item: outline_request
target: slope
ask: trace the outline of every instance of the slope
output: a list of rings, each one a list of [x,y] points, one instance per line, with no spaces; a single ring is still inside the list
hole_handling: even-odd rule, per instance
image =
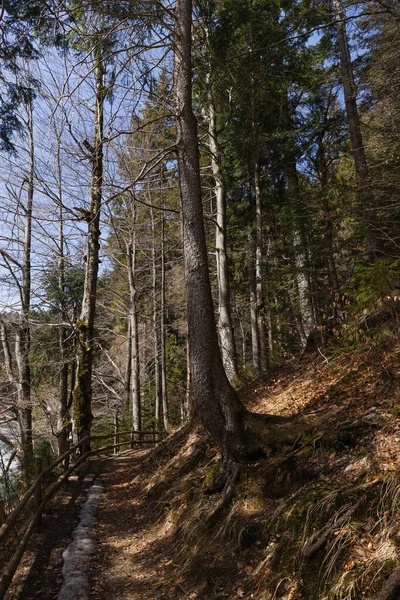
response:
[[[398,525],[400,488],[398,471],[400,456],[399,342],[390,331],[381,330],[379,338],[354,348],[325,356],[320,353],[287,366],[268,382],[249,385],[241,392],[246,404],[253,411],[290,415],[299,432],[298,437],[279,435],[280,427],[276,428],[276,444],[271,446],[268,459],[244,468],[228,501],[219,494],[210,494],[210,484],[219,468],[218,450],[199,428],[180,430],[154,450],[129,453],[108,460],[98,518],[98,552],[92,568],[92,597],[125,600],[184,599],[213,600],[248,598],[300,600],[370,598],[385,600],[400,598],[399,556],[400,530]]]

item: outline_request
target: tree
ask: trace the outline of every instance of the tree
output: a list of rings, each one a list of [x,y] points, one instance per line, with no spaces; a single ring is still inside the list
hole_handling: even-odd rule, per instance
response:
[[[348,120],[350,139],[358,185],[358,189],[363,215],[365,233],[370,260],[375,260],[382,255],[383,245],[378,233],[375,202],[373,190],[363,139],[357,103],[357,88],[354,76],[346,28],[345,15],[342,0],[331,0],[336,27],[345,104]]]
[[[89,434],[93,417],[91,408],[92,400],[92,380],[94,341],[94,333],[99,262],[100,219],[103,191],[103,157],[104,135],[104,106],[107,90],[105,82],[107,55],[104,45],[103,32],[98,31],[93,50],[93,65],[95,77],[94,137],[92,146],[88,141],[86,145],[88,150],[92,168],[91,197],[89,210],[85,213],[84,218],[88,225],[86,268],[82,305],[79,320],[76,324],[78,335],[77,373],[73,408],[74,428],[79,441]],[[86,442],[80,449],[83,454],[90,448],[90,443]]]
[[[201,55],[198,59],[201,76],[199,84],[206,88],[201,99],[202,111],[208,130],[208,141],[216,207],[215,249],[217,273],[218,299],[218,333],[223,361],[226,373],[231,381],[238,378],[238,366],[231,308],[231,300],[227,249],[226,180],[223,169],[223,151],[221,145],[221,135],[222,131],[217,106],[222,107],[221,99],[225,94],[220,82],[221,69],[215,55],[216,34],[215,29],[216,12],[214,2],[208,0],[200,4],[199,11],[202,26],[199,30],[197,45],[201,45]],[[205,73],[200,69],[205,62]]]
[[[243,462],[260,455],[260,447],[248,428],[247,412],[227,379],[218,344],[209,276],[206,241],[203,218],[197,126],[192,106],[191,34],[192,14],[192,0],[177,0],[175,12],[175,41],[174,86],[177,139],[176,146],[178,159],[180,194],[182,213],[185,272],[187,291],[187,312],[189,339],[189,356],[193,397],[197,414],[220,448],[226,473],[231,474],[236,462]]]

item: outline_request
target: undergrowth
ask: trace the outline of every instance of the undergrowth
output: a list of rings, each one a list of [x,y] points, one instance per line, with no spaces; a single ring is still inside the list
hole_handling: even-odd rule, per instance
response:
[[[244,467],[231,504],[224,506],[220,494],[208,495],[204,491],[220,466],[218,450],[200,430],[188,430],[169,442],[169,454],[163,450],[151,460],[160,461],[147,485],[147,494],[155,514],[155,523],[171,522],[175,562],[190,591],[186,597],[201,600],[252,598],[256,600],[345,600],[372,599],[399,564],[400,531],[399,526],[400,476],[398,472],[400,429],[398,414],[392,407],[397,404],[398,343],[392,339],[392,348],[384,335],[380,350],[355,356],[344,354],[332,358],[332,366],[315,357],[296,371],[261,387],[259,383],[247,397],[250,409],[273,413],[275,400],[277,410],[291,412],[295,423],[307,421],[323,435],[310,437],[296,455],[296,445],[282,448],[269,460]],[[363,428],[351,428],[356,420],[365,422]],[[382,374],[390,372],[390,387]],[[286,462],[285,454],[295,454]]]

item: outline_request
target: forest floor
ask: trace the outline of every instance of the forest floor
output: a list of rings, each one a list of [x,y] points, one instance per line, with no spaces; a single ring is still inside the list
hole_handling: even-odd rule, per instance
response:
[[[258,600],[356,600],[360,599],[395,600],[400,598],[400,345],[392,336],[353,352],[340,351],[326,356],[318,354],[286,366],[268,381],[248,384],[241,394],[249,409],[258,412],[291,415],[296,423],[307,423],[311,433],[288,446],[278,447],[268,459],[244,468],[231,504],[223,507],[221,494],[207,495],[206,489],[219,466],[219,454],[211,440],[198,429],[180,429],[154,449],[133,451],[91,462],[86,475],[87,486],[82,486],[81,496],[100,471],[104,491],[100,500],[96,526],[97,550],[90,565],[91,599],[96,600],[238,600],[242,598]],[[55,515],[56,507],[51,510],[55,521],[49,534],[43,526],[31,546],[8,596],[8,600],[55,599],[61,584],[60,559],[76,518],[76,510]],[[45,536],[44,550],[40,551],[40,536]]]

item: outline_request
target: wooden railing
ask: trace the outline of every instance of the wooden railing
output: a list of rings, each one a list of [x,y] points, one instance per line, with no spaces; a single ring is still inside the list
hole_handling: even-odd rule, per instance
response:
[[[29,521],[23,534],[18,535],[18,544],[13,556],[0,575],[0,600],[3,600],[25,551],[32,533],[40,523],[42,513],[46,505],[63,484],[68,481],[68,477],[83,463],[91,456],[109,450],[115,450],[119,451],[122,446],[142,446],[148,444],[155,444],[163,439],[163,434],[156,431],[127,431],[118,433],[118,439],[116,443],[100,447],[86,452],[71,465],[71,457],[74,457],[81,447],[91,441],[117,437],[115,433],[87,436],[74,445],[43,470],[40,459],[35,459],[35,479],[13,511],[5,518],[4,503],[0,502],[0,544],[4,543],[15,528],[17,523],[29,501],[33,498],[34,506],[34,514]],[[47,489],[43,490],[43,479],[61,464],[64,464],[64,471]],[[123,435],[129,435],[130,439],[124,442],[119,441]]]

